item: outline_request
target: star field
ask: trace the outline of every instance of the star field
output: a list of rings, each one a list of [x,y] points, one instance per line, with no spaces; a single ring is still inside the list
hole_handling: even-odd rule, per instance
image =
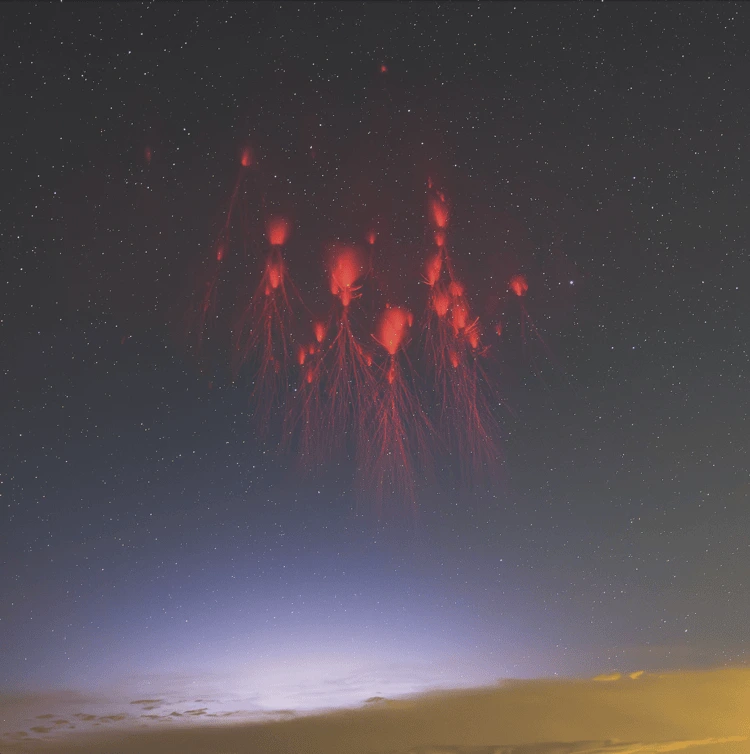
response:
[[[494,682],[497,678],[592,674],[612,670],[729,666],[746,663],[750,601],[748,398],[748,103],[750,10],[737,3],[383,4],[9,4],[2,9],[0,172],[2,394],[0,488],[0,692],[109,689],[134,698],[195,688],[275,709],[358,703],[370,696]],[[478,490],[440,472],[418,487],[419,522],[411,527],[376,521],[352,489],[356,463],[346,453],[308,477],[252,421],[248,377],[233,381],[223,335],[213,334],[200,365],[179,338],[188,300],[225,217],[243,143],[249,140],[260,156],[256,191],[271,205],[295,216],[289,267],[310,307],[329,307],[323,250],[333,234],[354,237],[376,219],[382,239],[372,273],[390,301],[421,311],[426,178],[436,174],[451,203],[451,253],[489,340],[495,320],[505,325],[491,347],[503,460],[493,487]],[[524,305],[544,341],[521,342],[521,303],[508,295],[508,280],[520,271],[530,280]]]

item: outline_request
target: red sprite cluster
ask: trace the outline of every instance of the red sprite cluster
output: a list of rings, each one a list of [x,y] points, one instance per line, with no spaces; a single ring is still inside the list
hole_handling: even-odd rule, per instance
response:
[[[482,361],[488,350],[483,343],[479,318],[472,313],[465,284],[456,276],[450,249],[451,208],[445,195],[429,179],[426,205],[429,236],[421,279],[428,289],[427,305],[421,319],[403,306],[387,305],[377,318],[370,334],[363,338],[352,324],[352,310],[356,308],[372,264],[372,255],[355,244],[333,243],[327,250],[326,268],[332,307],[328,318],[312,318],[291,278],[283,253],[294,229],[288,217],[270,214],[265,220],[265,255],[256,288],[244,298],[231,324],[234,375],[245,367],[252,377],[252,396],[260,432],[273,426],[276,415],[282,419],[282,447],[296,449],[306,466],[314,467],[354,451],[358,486],[374,496],[381,507],[396,500],[399,507],[415,505],[417,483],[431,478],[435,458],[452,458],[467,483],[495,480],[500,464],[497,418],[499,400]],[[201,349],[209,322],[216,318],[217,292],[222,269],[229,255],[232,217],[245,174],[256,165],[253,151],[247,146],[240,152],[240,172],[193,312],[196,349]],[[406,350],[411,342],[417,343],[429,377],[428,389],[419,389]],[[520,299],[528,292],[528,281],[520,274],[509,280],[509,291]],[[372,227],[363,234],[368,247],[373,250],[379,237]],[[308,337],[296,337],[297,327],[307,319]],[[503,325],[498,321],[493,328],[499,336]],[[412,337],[416,325],[422,337]]]

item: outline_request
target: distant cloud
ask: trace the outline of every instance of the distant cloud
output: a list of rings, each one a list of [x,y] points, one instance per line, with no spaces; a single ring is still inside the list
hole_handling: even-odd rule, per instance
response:
[[[613,673],[601,674],[593,677],[592,680],[600,682],[612,682],[622,680],[624,676],[619,672],[611,672]],[[644,671],[642,670],[627,673],[627,679],[635,680],[644,675]]]
[[[348,754],[355,749],[381,754],[666,754],[705,746],[713,754],[739,754],[736,744],[749,741],[750,668],[678,673],[610,672],[591,679],[515,681],[492,687],[400,697],[368,696],[360,708],[307,716],[291,709],[249,710],[227,707],[233,702],[216,698],[188,695],[172,699],[163,695],[132,700],[91,699],[83,706],[80,694],[5,695],[0,703],[0,753],[7,754],[23,751],[33,739],[54,744],[55,754],[99,754],[126,732],[130,749],[117,748],[124,754],[150,754],[186,750],[200,728],[201,751],[263,750],[270,734],[278,751],[295,750],[304,739],[307,754]]]
[[[185,715],[198,716],[205,715],[208,709],[209,708],[199,708],[201,709],[188,710],[184,712]]]

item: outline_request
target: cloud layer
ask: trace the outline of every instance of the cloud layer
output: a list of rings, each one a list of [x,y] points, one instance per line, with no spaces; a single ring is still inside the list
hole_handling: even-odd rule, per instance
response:
[[[750,754],[750,668],[665,674],[613,673],[586,680],[508,682],[496,687],[399,699],[376,698],[364,700],[362,708],[302,717],[287,709],[274,712],[217,711],[217,700],[172,701],[160,698],[133,699],[120,710],[103,710],[103,701],[63,695],[0,699],[0,719],[7,721],[22,708],[33,715],[22,728],[0,731],[1,754],[38,750],[66,754],[150,754],[248,754],[256,752],[305,752],[309,754],[474,754],[654,754],[695,749],[696,754]],[[39,711],[41,704],[51,705],[45,712]]]

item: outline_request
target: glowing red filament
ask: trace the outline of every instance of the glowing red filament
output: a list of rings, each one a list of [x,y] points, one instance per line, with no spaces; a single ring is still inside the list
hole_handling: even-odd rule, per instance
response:
[[[464,333],[470,346],[474,350],[478,349],[479,344],[479,334],[480,336],[479,327],[478,320],[477,320],[465,329]]]
[[[225,255],[225,248],[223,244],[219,244],[218,248],[217,246],[216,257],[217,261],[221,262],[223,259]]]
[[[322,343],[326,335],[326,327],[324,323],[320,322],[314,322],[313,329],[315,338],[318,343]]]
[[[272,246],[281,246],[285,244],[288,238],[290,231],[290,224],[284,217],[273,217],[268,220],[266,228],[267,237],[269,242]]]
[[[429,286],[434,286],[439,279],[442,268],[442,257],[440,253],[438,253],[428,258],[425,264],[425,280]]]
[[[528,283],[525,277],[521,275],[514,275],[509,282],[509,287],[516,296],[521,297],[527,293],[528,289]]]
[[[445,246],[446,238],[446,233],[442,230],[437,230],[434,235],[434,239],[435,243],[438,248],[442,248]]]
[[[271,289],[275,290],[281,285],[283,278],[283,267],[281,263],[268,262],[267,267],[267,281]]]
[[[464,288],[463,284],[457,281],[452,281],[449,285],[448,289],[451,296],[455,298],[461,298],[464,294]]]
[[[463,302],[454,302],[451,308],[452,322],[455,331],[457,332],[465,328],[467,324],[469,315],[468,307]]]
[[[374,245],[377,238],[377,236],[374,230],[370,230],[367,235],[367,241],[369,245]]]
[[[433,308],[437,315],[442,318],[447,315],[450,305],[450,296],[444,291],[434,291],[432,298],[432,302]]]
[[[385,310],[379,318],[377,329],[376,339],[386,350],[390,355],[394,355],[402,345],[408,333],[408,328],[412,326],[413,322],[413,315],[406,309],[399,307],[393,307]]]
[[[250,147],[246,147],[242,149],[240,160],[242,167],[250,167],[253,163],[253,153]]]
[[[354,284],[364,275],[364,266],[361,253],[354,248],[344,247],[335,254],[330,273],[330,286],[331,292],[339,297],[344,307],[348,307],[357,289]]]
[[[432,199],[430,202],[430,209],[432,220],[435,226],[440,229],[444,229],[448,226],[449,213],[448,208],[445,202],[437,199]]]

